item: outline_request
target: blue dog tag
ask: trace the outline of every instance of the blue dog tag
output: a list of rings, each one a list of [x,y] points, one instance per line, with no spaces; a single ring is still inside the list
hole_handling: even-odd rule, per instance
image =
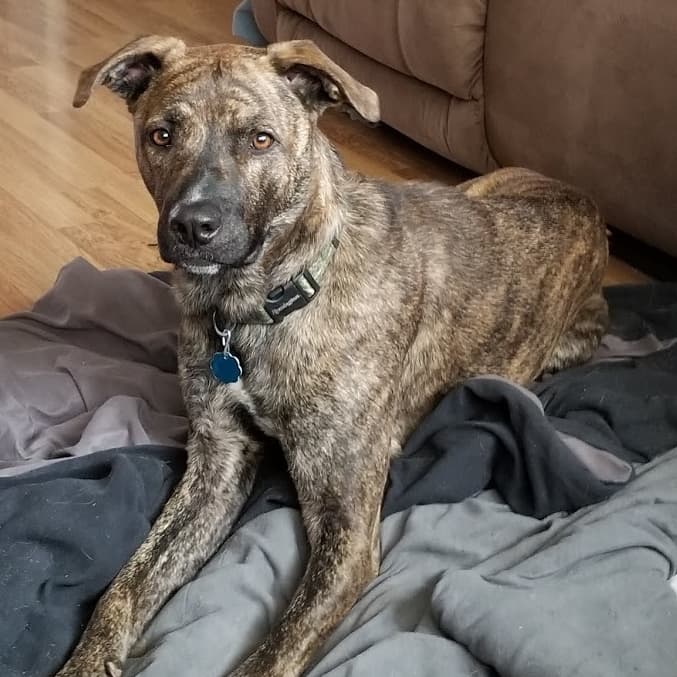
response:
[[[239,359],[235,356],[228,352],[216,352],[211,359],[210,366],[212,374],[219,380],[224,383],[229,384],[238,382],[243,373]]]
[[[230,345],[231,331],[228,329],[222,329],[218,327],[216,311],[213,315],[213,322],[214,330],[221,339],[223,349],[212,356],[210,363],[210,369],[214,377],[226,384],[237,383],[242,375],[243,371],[239,359],[230,352]]]

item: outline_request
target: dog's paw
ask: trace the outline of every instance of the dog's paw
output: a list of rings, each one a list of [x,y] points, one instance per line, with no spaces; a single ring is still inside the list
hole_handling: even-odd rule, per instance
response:
[[[286,670],[283,672],[274,671],[269,669],[265,670],[261,670],[254,666],[254,667],[238,669],[234,672],[230,673],[228,677],[298,677],[302,673]]]
[[[75,649],[68,660],[55,677],[122,677],[124,663],[132,642],[130,638],[131,616],[131,605],[126,597],[118,591],[114,594],[109,591],[100,603]]]
[[[106,661],[104,665],[107,677],[122,677],[122,669],[116,662],[112,661]]]
[[[229,677],[299,677],[302,671],[299,669],[272,667],[262,660],[257,660],[256,654],[248,659],[236,669],[233,672],[229,673]]]
[[[122,677],[122,670],[121,663],[117,660],[106,658],[102,659],[98,657],[89,659],[84,659],[79,656],[73,656],[54,677]]]

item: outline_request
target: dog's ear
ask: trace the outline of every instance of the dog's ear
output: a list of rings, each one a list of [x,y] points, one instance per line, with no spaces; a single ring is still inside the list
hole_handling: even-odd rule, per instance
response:
[[[330,59],[311,40],[297,40],[279,43],[274,43],[268,46],[267,51],[270,60],[277,71],[287,78],[296,93],[306,105],[320,112],[330,106],[348,106],[353,109],[362,117],[370,122],[377,122],[380,116],[378,95],[374,91],[360,83]]]
[[[91,94],[92,89],[100,85],[106,86],[126,100],[129,105],[133,104],[148,86],[152,78],[168,60],[181,56],[185,50],[185,43],[177,38],[156,36],[143,36],[131,42],[105,60],[86,69],[81,73],[73,101],[73,107],[81,107],[87,102]]]

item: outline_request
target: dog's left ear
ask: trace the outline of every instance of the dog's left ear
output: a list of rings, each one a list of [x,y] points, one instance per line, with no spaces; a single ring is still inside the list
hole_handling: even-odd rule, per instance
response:
[[[374,91],[360,83],[330,59],[311,40],[296,40],[287,42],[275,43],[268,46],[267,51],[270,61],[276,69],[289,80],[291,86],[304,103],[320,113],[327,107],[334,106],[348,105],[369,122],[378,122],[380,116],[378,95]]]
[[[160,36],[143,36],[129,43],[103,61],[86,69],[81,73],[73,101],[73,107],[81,107],[87,102],[93,89],[101,84],[106,86],[127,101],[128,106],[132,105],[149,85],[152,78],[165,64],[171,58],[178,58],[185,52],[186,46],[184,42],[176,38]]]

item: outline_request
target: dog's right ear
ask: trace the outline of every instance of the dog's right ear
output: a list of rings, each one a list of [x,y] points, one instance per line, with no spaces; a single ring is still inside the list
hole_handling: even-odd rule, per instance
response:
[[[130,107],[148,86],[153,76],[171,59],[179,58],[185,52],[186,44],[177,38],[157,36],[143,36],[131,42],[105,60],[84,70],[80,76],[73,101],[73,107],[81,107],[87,102],[93,89],[100,85],[104,85],[122,97]]]

